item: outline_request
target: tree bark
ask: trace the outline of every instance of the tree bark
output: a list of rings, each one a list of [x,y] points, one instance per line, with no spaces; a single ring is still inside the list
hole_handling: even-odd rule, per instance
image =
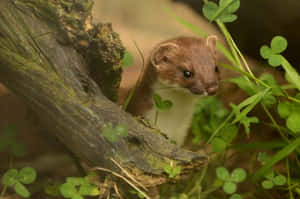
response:
[[[181,174],[195,170],[206,161],[206,157],[177,147],[156,130],[148,127],[121,110],[112,100],[116,100],[121,74],[121,61],[124,49],[117,34],[113,32],[111,24],[93,24],[91,20],[91,10],[93,2],[89,0],[60,1],[52,0],[0,0],[0,81],[24,101],[38,116],[42,125],[46,128],[72,151],[75,155],[93,166],[99,166],[118,171],[116,167],[109,158],[112,158],[139,179],[152,179],[143,183],[149,186],[165,182],[164,167],[172,162],[183,166]],[[103,127],[111,123],[115,127],[120,124],[124,125],[128,131],[128,136],[119,138],[116,142],[109,141],[102,133]]]

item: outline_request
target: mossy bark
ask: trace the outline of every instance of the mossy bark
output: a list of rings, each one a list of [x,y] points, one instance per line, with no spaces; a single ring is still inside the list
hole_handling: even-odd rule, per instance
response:
[[[166,180],[163,174],[164,167],[172,161],[181,165],[183,169],[182,173],[189,172],[205,162],[206,158],[198,154],[178,148],[158,132],[142,124],[123,111],[112,101],[116,100],[121,74],[121,61],[124,50],[117,34],[113,32],[111,25],[107,24],[94,25],[90,19],[92,1],[88,0],[59,1],[37,0],[0,0],[0,80],[17,95],[21,97],[39,117],[42,124],[77,156],[92,165],[117,170],[109,158],[114,159],[140,179],[148,179],[147,183],[149,187]],[[116,142],[111,142],[102,135],[102,127],[109,123],[115,126],[122,124],[128,129],[128,136],[120,139]]]

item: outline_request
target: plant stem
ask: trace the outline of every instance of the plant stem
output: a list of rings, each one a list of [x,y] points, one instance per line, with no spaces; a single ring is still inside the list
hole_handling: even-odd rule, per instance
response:
[[[154,125],[156,125],[158,120],[158,111],[156,109],[155,114]]]
[[[289,162],[288,158],[286,158],[286,162],[287,176],[288,190],[289,188],[290,199],[294,199],[294,197],[291,189],[290,174],[289,166]]]
[[[6,192],[8,186],[6,185],[4,185],[4,186],[1,193],[0,198],[0,199],[4,198],[4,196]]]
[[[233,114],[235,113],[231,112],[226,119],[213,133],[207,142],[208,145],[217,134],[225,125],[227,122],[228,124],[228,121],[235,115]]]

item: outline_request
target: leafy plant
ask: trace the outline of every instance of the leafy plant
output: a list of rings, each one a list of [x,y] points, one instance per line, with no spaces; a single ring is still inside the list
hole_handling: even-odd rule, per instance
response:
[[[195,137],[194,137],[193,141],[195,144],[199,144],[201,140],[207,142],[211,136],[222,124],[230,112],[223,105],[215,96],[208,97],[199,99],[199,101],[196,106],[194,117],[192,123],[192,131]],[[211,141],[211,146],[213,151],[218,153],[223,151],[227,148],[237,135],[238,127],[230,123],[224,125],[224,127],[220,131],[217,136],[214,137]]]
[[[116,142],[118,142],[120,138],[129,136],[128,135],[128,132],[125,126],[121,125],[117,125],[115,128],[111,123],[108,124],[103,126],[101,131],[103,136],[108,140],[113,143]]]
[[[6,125],[5,125],[3,130],[3,134],[0,138],[0,152],[2,152],[6,150],[10,150],[8,151],[15,156],[20,157],[25,155],[25,147],[23,144],[16,141],[16,138],[18,134],[18,127],[16,124],[10,123]]]
[[[181,168],[182,167],[178,166],[172,162],[170,163],[172,164],[168,164],[164,166],[164,170],[169,176],[169,178],[173,178],[180,174],[181,170]]]
[[[55,197],[61,196],[60,195],[60,186],[63,184],[59,182],[57,182],[53,184],[49,184],[44,187],[44,192],[49,195]]]
[[[131,189],[130,192],[131,194],[139,196],[137,197],[142,199],[146,197],[141,193],[135,190]]]
[[[283,101],[279,103],[277,109],[278,113],[281,118],[286,119],[286,125],[294,134],[298,136],[300,132],[300,124],[299,126],[300,120],[300,104],[295,102],[294,102]]]
[[[272,189],[274,185],[281,186],[285,184],[286,184],[286,177],[282,175],[277,175],[276,177],[273,171],[271,171],[264,176],[266,180],[265,179],[262,183],[262,187],[265,189]]]
[[[162,111],[165,111],[171,109],[173,105],[172,101],[171,101],[167,99],[162,99],[162,98],[159,94],[155,93],[153,95],[154,106],[156,110],[154,121],[154,124],[156,124],[158,119],[158,113]]]
[[[240,168],[234,169],[230,175],[229,171],[224,167],[218,167],[216,170],[216,174],[219,179],[223,181],[224,181],[223,187],[223,191],[228,194],[232,194],[236,192],[237,188],[237,184],[242,182],[246,179],[247,175],[246,171],[244,169]],[[230,197],[232,198],[237,198],[239,194],[236,194]]]
[[[2,183],[6,186],[11,187],[13,187],[16,193],[21,196],[25,198],[29,198],[30,197],[30,193],[26,187],[25,186],[25,185],[33,183],[35,180],[37,175],[35,169],[34,169],[30,167],[25,167],[19,170],[15,169],[10,169],[6,172],[4,174],[2,179]]]
[[[269,65],[273,66],[274,67],[280,66],[282,63],[282,59],[280,55],[287,47],[288,44],[286,39],[284,37],[280,36],[276,36],[272,39],[270,47],[266,45],[263,45],[260,49],[260,53],[263,58],[268,60]]]
[[[79,199],[83,199],[84,197],[82,196],[95,196],[99,195],[99,190],[97,186],[91,183],[88,179],[88,177],[68,177],[65,183],[61,185],[59,189],[61,194],[64,198]]]
[[[219,20],[219,21],[224,23],[228,22],[232,22],[236,20],[237,19],[237,15],[233,14],[235,12],[239,9],[240,5],[240,1],[238,0],[220,0],[218,5],[215,3],[211,1],[206,2],[204,6],[203,7],[203,13],[206,18],[211,22],[215,20]]]
[[[170,110],[168,109],[172,108],[173,104],[172,101],[168,100],[166,100],[162,99],[160,95],[156,93],[154,93],[153,96],[154,104],[157,111],[161,111]]]

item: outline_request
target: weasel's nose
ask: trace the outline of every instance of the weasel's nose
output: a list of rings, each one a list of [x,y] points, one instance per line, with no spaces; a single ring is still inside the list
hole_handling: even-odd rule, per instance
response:
[[[217,91],[219,87],[218,83],[212,83],[214,84],[210,84],[207,88],[207,91],[208,95],[212,95],[216,94]]]

